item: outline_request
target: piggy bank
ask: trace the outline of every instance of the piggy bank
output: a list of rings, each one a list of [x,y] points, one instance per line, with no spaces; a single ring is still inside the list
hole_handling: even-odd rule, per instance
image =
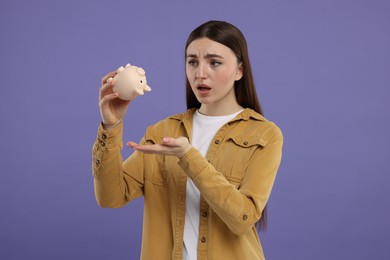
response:
[[[120,99],[125,100],[132,100],[140,95],[144,95],[144,92],[150,92],[151,88],[147,85],[146,74],[142,68],[128,64],[124,67],[122,66],[117,69],[117,73],[114,78],[114,82],[113,91],[118,93]]]

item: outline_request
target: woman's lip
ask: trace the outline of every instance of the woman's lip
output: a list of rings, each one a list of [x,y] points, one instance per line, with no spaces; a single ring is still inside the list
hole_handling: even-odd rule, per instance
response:
[[[199,95],[203,96],[208,95],[208,94],[211,90],[211,87],[208,86],[204,84],[199,84],[196,89],[198,90],[196,91],[200,94]]]
[[[209,90],[212,88],[208,86],[209,85],[203,84],[198,84],[197,87],[198,90]]]

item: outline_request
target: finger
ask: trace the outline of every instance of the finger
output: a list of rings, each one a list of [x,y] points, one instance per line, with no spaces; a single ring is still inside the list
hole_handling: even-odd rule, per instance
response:
[[[170,137],[164,137],[162,141],[163,141],[162,144],[167,146],[174,147],[179,147],[183,145],[184,143],[188,143],[188,139],[185,137],[172,138]]]
[[[128,141],[126,145],[129,147],[134,149],[138,144],[132,141],[129,141],[129,143]]]
[[[114,81],[112,78],[109,78],[113,80],[110,80],[101,86],[101,87],[99,91],[99,99],[102,99],[105,95],[105,94],[109,93],[113,93],[112,89],[115,82]]]
[[[102,107],[107,104],[112,100],[116,99],[117,98],[119,94],[115,92],[110,94],[109,94],[102,97],[99,101],[99,106]]]
[[[175,155],[179,158],[181,158],[184,154],[190,150],[192,146],[190,144],[188,138],[184,137],[185,136],[181,136],[177,138],[164,137],[162,145],[167,148],[170,153],[171,154]]]
[[[114,77],[116,75],[116,71],[113,71],[109,73],[102,77],[101,81],[101,85],[105,84],[106,82],[107,84],[107,79],[111,78],[109,77]]]
[[[167,148],[163,149],[165,148],[161,145],[159,144],[154,144],[152,145],[136,145],[132,147],[134,149],[144,153],[151,154],[169,154],[169,152]]]
[[[167,146],[163,144],[143,145],[134,145],[133,141],[128,143],[130,143],[129,147],[133,148],[133,149],[146,154],[154,154],[165,155],[182,157],[183,156],[185,152],[181,151],[180,147],[173,147]]]
[[[174,145],[173,144],[172,140],[174,139],[169,137],[164,137],[162,141],[163,141],[163,144],[170,146]]]

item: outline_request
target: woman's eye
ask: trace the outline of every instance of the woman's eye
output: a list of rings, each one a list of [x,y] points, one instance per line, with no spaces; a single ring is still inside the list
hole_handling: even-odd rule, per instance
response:
[[[222,64],[221,62],[217,61],[212,61],[211,64],[213,67],[216,67]]]
[[[189,65],[194,66],[197,64],[196,60],[189,60],[188,63]]]

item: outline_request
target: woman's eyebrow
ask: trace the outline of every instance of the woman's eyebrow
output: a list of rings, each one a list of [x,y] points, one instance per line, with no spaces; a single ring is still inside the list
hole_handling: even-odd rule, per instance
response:
[[[209,58],[218,58],[222,59],[224,58],[220,55],[216,54],[208,54],[204,57]]]
[[[205,58],[219,58],[223,59],[224,58],[220,55],[216,54],[207,54],[206,53]],[[195,54],[187,54],[187,56],[185,57],[190,58],[195,58],[199,57]]]
[[[186,57],[189,58],[197,58],[197,55],[195,54],[187,54]]]

